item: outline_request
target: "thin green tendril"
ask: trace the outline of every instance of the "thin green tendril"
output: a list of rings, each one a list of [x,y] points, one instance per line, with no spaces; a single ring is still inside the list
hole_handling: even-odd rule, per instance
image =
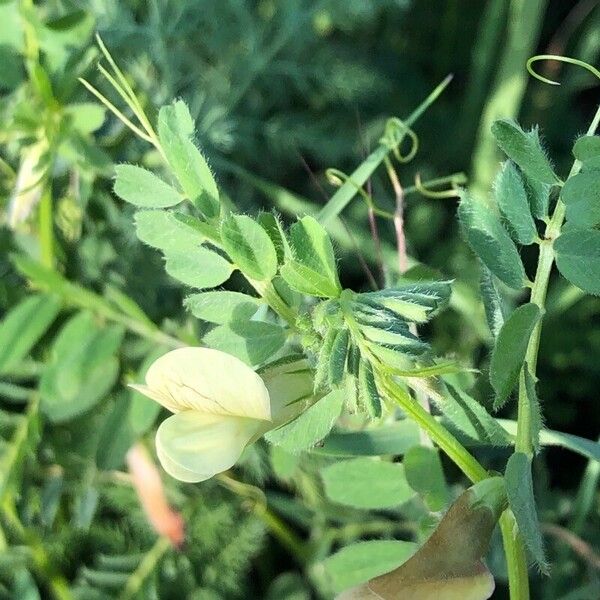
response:
[[[411,161],[417,153],[419,144],[418,137],[414,131],[404,123],[401,119],[395,117],[387,120],[382,138],[380,139],[380,143],[388,147],[394,154],[397,160],[401,163],[406,163]],[[409,152],[403,156],[400,151],[400,146],[407,134],[412,142]]]
[[[545,83],[552,85],[561,85],[559,82],[552,80],[541,75],[532,68],[533,63],[545,60],[553,60],[575,65],[583,68],[589,71],[600,80],[600,71],[590,64],[578,59],[557,55],[547,55],[543,54],[531,57],[527,62],[526,67],[529,73],[535,78]]]

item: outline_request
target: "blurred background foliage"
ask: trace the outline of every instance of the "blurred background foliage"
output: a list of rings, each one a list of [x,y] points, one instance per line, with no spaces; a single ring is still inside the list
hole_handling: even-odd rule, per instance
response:
[[[153,532],[123,471],[125,450],[151,428],[157,415],[122,387],[177,338],[192,344],[203,333],[182,307],[182,289],[165,274],[159,256],[136,241],[130,210],[111,193],[112,163],[128,161],[155,167],[159,158],[116,119],[106,116],[76,78],[82,75],[107,93],[97,74],[93,33],[97,31],[132,82],[149,111],[180,96],[188,103],[197,124],[197,138],[225,195],[243,212],[275,207],[287,219],[319,209],[335,190],[324,173],[331,166],[350,173],[376,143],[388,116],[406,117],[448,73],[454,81],[415,126],[420,148],[415,160],[400,171],[402,185],[411,187],[417,173],[425,181],[456,172],[466,173],[475,194],[488,195],[499,160],[490,142],[489,126],[496,116],[517,116],[525,127],[539,122],[547,149],[561,174],[570,168],[572,140],[584,131],[598,101],[598,85],[588,74],[557,63],[543,64],[546,74],[564,83],[556,89],[529,79],[523,62],[534,53],[561,53],[597,64],[600,53],[600,3],[593,0],[449,0],[442,2],[399,0],[221,0],[48,0],[40,2],[0,1],[0,187],[3,222],[0,232],[0,311],[5,314],[31,294],[25,280],[62,297],[62,309],[51,310],[52,298],[41,296],[31,315],[46,307],[46,325],[27,333],[26,354],[10,364],[0,348],[0,507],[0,596],[10,598],[292,598],[331,597],[332,583],[323,562],[330,552],[356,540],[419,537],[429,521],[421,508],[409,504],[392,511],[341,510],[323,497],[316,468],[327,458],[312,455],[299,458],[260,445],[250,448],[239,470],[240,488],[223,479],[193,487],[168,482],[169,499],[186,520],[186,543],[176,552]],[[596,406],[600,379],[600,302],[557,280],[551,287],[540,358],[540,391],[547,426],[595,439],[600,421]],[[599,567],[585,550],[600,542],[598,468],[577,456],[547,449],[536,465],[542,522],[569,528],[578,537],[576,543],[548,528],[553,572],[533,587],[536,599],[597,599]],[[487,368],[488,344],[477,287],[479,267],[458,234],[454,200],[409,195],[404,221],[410,257],[457,280],[452,308],[435,320],[428,334],[438,352],[456,354],[464,364]],[[345,285],[358,290],[369,286],[360,255],[378,279],[380,267],[364,204],[355,199],[334,234]],[[46,422],[29,398],[38,388],[55,390],[81,398],[81,411],[59,423]],[[62,382],[56,372],[83,370],[93,358],[100,366],[101,392],[86,385],[85,376]],[[395,265],[393,224],[378,222],[385,266],[393,274]],[[371,184],[378,207],[393,212],[395,195],[384,177],[374,176]],[[110,336],[91,339],[90,327],[71,324],[92,314],[100,331],[111,322]],[[41,273],[29,264],[10,258],[16,253],[44,262],[48,271]],[[16,206],[14,189],[26,185],[29,206]],[[491,561],[500,583],[496,597],[504,598],[501,561]],[[65,337],[82,351],[71,357],[62,352]],[[264,498],[254,485],[266,486],[270,513],[264,513]],[[491,392],[481,386],[478,399],[487,403]],[[450,481],[459,476],[446,464]]]

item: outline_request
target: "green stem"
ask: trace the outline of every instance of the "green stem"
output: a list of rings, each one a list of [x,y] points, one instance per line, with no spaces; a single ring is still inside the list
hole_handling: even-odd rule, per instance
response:
[[[443,425],[439,422],[390,377],[383,377],[379,376],[379,383],[386,393],[392,399],[412,418],[464,473],[471,481],[475,483],[487,478],[489,474],[485,469]]]
[[[44,187],[40,201],[38,217],[39,217],[39,232],[40,254],[41,263],[50,269],[54,269],[54,245],[53,214],[52,189],[49,179]]]
[[[282,298],[271,281],[256,281],[246,276],[246,278],[249,282],[270,307],[276,313],[285,320],[292,330],[296,329],[295,325],[296,319],[296,313]]]
[[[566,207],[560,198],[545,231],[544,238],[540,244],[540,249],[536,273],[531,292],[530,301],[538,305],[543,313],[545,307],[545,303],[550,276],[555,257],[553,246],[554,240],[559,236],[565,217]],[[525,386],[525,379],[522,373],[520,380],[519,389],[518,418],[518,425],[516,441],[516,451],[532,455],[531,426],[529,402]],[[527,348],[525,362],[535,380],[540,341],[542,321],[540,320],[533,331]],[[600,105],[587,131],[587,135],[593,135],[596,131],[600,122]],[[581,169],[581,162],[575,159],[567,180],[576,175]]]
[[[526,558],[522,540],[512,516],[505,518],[501,524],[508,570],[511,600],[529,600],[529,587]],[[530,301],[536,304],[544,311],[549,280],[554,260],[553,242],[560,234],[566,211],[565,205],[559,198],[553,214],[545,230],[544,239],[541,243],[536,273],[531,293]],[[529,400],[525,384],[525,377],[522,371],[519,383],[517,433],[515,447],[515,452],[521,452],[533,455],[531,422]],[[527,348],[525,362],[535,380],[540,341],[542,321],[540,320],[534,329]],[[600,105],[587,131],[587,135],[594,135],[600,122]],[[581,168],[581,163],[577,160],[573,163],[568,179],[577,174]]]
[[[527,559],[523,542],[517,527],[514,516],[510,509],[504,512],[500,519],[500,528],[502,533],[508,576],[510,596],[510,600],[529,600],[529,582],[527,564]]]

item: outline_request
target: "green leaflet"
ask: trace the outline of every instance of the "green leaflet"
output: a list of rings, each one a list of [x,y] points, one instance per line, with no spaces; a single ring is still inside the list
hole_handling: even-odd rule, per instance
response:
[[[102,470],[112,470],[122,468],[126,452],[134,443],[137,437],[132,430],[131,422],[128,418],[129,404],[128,394],[120,393],[117,397],[111,412],[107,415],[100,433],[95,459],[97,467]],[[147,399],[149,405],[156,405],[154,419],[160,410],[160,405]]]
[[[116,354],[121,344],[124,332],[121,326],[97,326],[90,312],[80,312],[71,318],[62,328],[54,341],[51,352],[51,357],[40,380],[41,409],[52,422],[64,422],[87,411],[108,394],[118,377],[119,363]]]
[[[327,497],[334,502],[356,508],[371,509],[391,508],[403,504],[415,495],[406,480],[404,468],[401,464],[375,460],[371,458],[362,457],[344,461],[338,462],[323,469],[321,473]]]
[[[141,240],[151,246],[162,250],[165,256],[167,273],[190,287],[201,288],[211,288],[221,284],[229,278],[234,269],[233,265],[220,255],[202,245],[207,240],[200,229],[194,226],[195,221],[180,213],[158,210],[144,210],[137,212],[135,216],[137,237]]]
[[[333,341],[329,363],[329,374],[328,378],[331,386],[339,385],[342,381],[345,373],[346,361],[350,336],[348,330],[345,328],[338,331]]]
[[[277,256],[278,265],[282,265],[286,256],[291,256],[291,249],[285,235],[283,227],[279,217],[271,212],[263,212],[258,215],[257,222],[262,226],[269,236],[275,248]]]
[[[494,193],[497,204],[506,221],[515,241],[523,245],[532,244],[537,236],[537,229],[531,214],[529,202],[523,180],[519,171],[512,161],[506,161],[497,175],[494,187]]]
[[[371,364],[366,360],[362,359],[359,363],[358,381],[359,397],[363,406],[366,407],[368,413],[371,417],[378,418],[382,416],[382,405],[381,398],[378,392]]]
[[[523,177],[531,212],[536,218],[541,219],[547,218],[549,213],[549,205],[552,186],[527,176],[523,173]]]
[[[531,444],[535,453],[539,453],[540,449],[540,435],[543,425],[543,419],[539,399],[536,390],[536,383],[529,369],[527,362],[525,362],[522,371],[522,376],[524,379],[525,389],[527,397],[530,425],[531,437]]]
[[[554,242],[554,248],[556,255],[556,263],[559,271],[566,279],[589,294],[600,295],[600,231],[584,229],[580,230],[572,230],[563,232]]]
[[[418,444],[420,439],[418,425],[410,419],[389,424],[382,425],[377,428],[351,432],[343,432],[337,431],[329,435],[324,441],[322,445],[312,450],[313,453],[334,456],[348,457],[355,456],[369,456],[402,455],[410,448]]]
[[[52,324],[59,312],[61,307],[60,299],[53,295],[35,295],[24,299],[7,313],[0,324],[0,373],[5,373],[17,366],[27,355]]]
[[[496,341],[492,354],[490,368],[490,381],[496,393],[494,408],[499,409],[504,405],[517,382],[524,360],[530,337],[541,316],[540,309],[536,304],[528,303],[517,308],[509,317],[502,327]]]
[[[231,258],[244,274],[255,280],[262,281],[269,281],[276,275],[278,264],[276,249],[268,234],[259,223],[246,215],[231,215],[221,223],[221,239],[224,248]]]
[[[482,203],[474,201],[471,197],[463,192],[458,211],[460,221],[467,241],[473,250],[483,262],[500,280],[513,289],[521,289],[525,283],[526,275],[519,253],[514,243],[496,215]]]
[[[188,286],[201,289],[215,287],[225,282],[230,276],[234,269],[233,265],[217,253],[203,246],[199,246],[177,251],[169,250],[165,251],[166,264],[165,269],[168,274]]]
[[[143,242],[152,247],[163,251],[184,252],[191,247],[196,247],[206,241],[205,237],[197,230],[178,219],[175,212],[159,210],[140,210],[135,213],[136,236]]]
[[[569,224],[579,228],[594,227],[600,223],[600,172],[596,171],[590,171],[588,172],[580,173],[568,179],[561,192],[561,198],[566,207],[566,217]]]
[[[434,512],[443,510],[448,504],[450,499],[438,450],[434,448],[417,445],[406,452],[403,461],[407,482],[413,490],[422,496],[429,509]]]
[[[106,114],[106,110],[103,106],[93,102],[83,102],[81,103],[71,103],[64,108],[64,114],[69,120],[69,126],[75,129],[84,135],[90,134],[100,128],[104,122]]]
[[[515,162],[529,177],[550,185],[558,183],[559,179],[554,172],[541,146],[537,127],[528,132],[523,131],[517,123],[509,119],[502,119],[494,122],[492,126],[492,132],[499,146],[511,160]]]
[[[191,139],[193,132],[193,121],[185,103],[180,100],[171,105],[161,107],[158,118],[158,133],[161,145],[168,161],[185,194],[207,219],[211,220],[219,216],[220,207],[218,190],[214,179],[206,161]]]
[[[234,321],[226,325],[219,325],[204,336],[203,341],[208,346],[231,354],[250,365],[255,366],[265,362],[276,354],[283,346],[285,342],[285,330],[278,325],[259,321]]]
[[[531,460],[525,453],[515,452],[509,459],[505,473],[506,491],[510,508],[513,512],[526,546],[533,559],[542,571],[547,573],[548,569],[536,509],[531,471]]]
[[[247,321],[254,315],[262,303],[261,299],[250,296],[239,292],[227,291],[210,291],[187,296],[184,303],[186,307],[195,317],[211,323],[220,324],[225,324],[235,321]]]
[[[123,164],[115,166],[116,176],[114,191],[120,198],[140,208],[165,208],[174,206],[184,200],[179,192],[161,179],[146,169],[133,165]]]
[[[412,542],[389,540],[371,540],[356,543],[343,548],[327,558],[323,563],[325,574],[331,582],[332,588],[336,593],[366,582],[373,578],[393,570],[398,567],[411,557],[418,550],[418,545]]]
[[[290,228],[289,236],[294,256],[289,258],[281,268],[281,275],[292,288],[299,292],[319,297],[326,297],[333,298],[339,296],[341,289],[338,279],[334,253],[330,238],[323,227],[312,217],[306,216],[296,223]]]
[[[293,454],[297,454],[313,447],[326,437],[334,425],[341,413],[345,398],[342,391],[337,390],[331,392],[316,402],[291,422],[267,433],[265,437],[269,442]]]
[[[600,136],[592,135],[584,135],[576,140],[572,150],[574,157],[584,163],[589,160],[600,157]]]
[[[491,445],[500,446],[505,446],[509,444],[510,440],[503,428],[497,424],[497,420],[489,414],[485,407],[459,387],[446,382],[447,395],[445,393],[443,404],[436,400],[436,404],[450,423],[474,440],[484,440]]]
[[[503,300],[498,290],[492,274],[488,268],[482,264],[481,266],[480,289],[485,311],[487,323],[491,333],[494,338],[498,335],[501,328],[505,321],[505,308]]]

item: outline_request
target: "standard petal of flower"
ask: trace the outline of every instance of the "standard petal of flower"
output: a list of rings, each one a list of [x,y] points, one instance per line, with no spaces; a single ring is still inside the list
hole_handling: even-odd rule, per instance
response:
[[[184,411],[171,416],[160,425],[156,435],[156,448],[158,457],[164,469],[172,476],[183,481],[196,482],[205,480],[232,467],[239,458],[244,449],[264,423],[263,421],[242,417],[206,414],[195,411]]]
[[[207,348],[189,347],[174,350],[162,356],[153,363],[146,374],[146,387],[136,387],[139,391],[156,400],[170,410],[174,412],[194,410],[204,413],[241,416],[257,419],[270,420],[271,414],[268,390],[260,377],[247,365],[235,357],[220,351]]]

